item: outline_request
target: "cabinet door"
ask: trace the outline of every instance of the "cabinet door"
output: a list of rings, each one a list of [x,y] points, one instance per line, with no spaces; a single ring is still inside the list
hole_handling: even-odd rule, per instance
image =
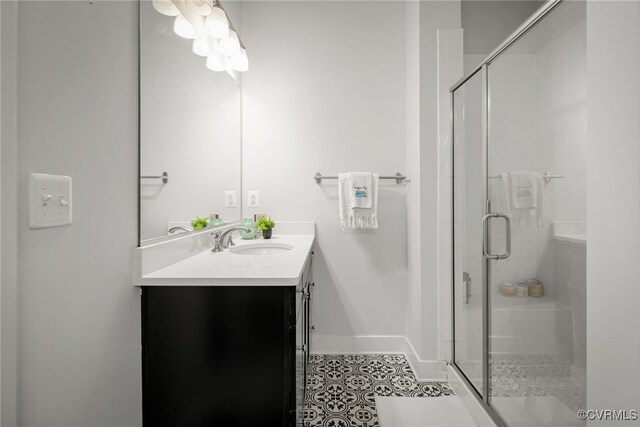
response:
[[[198,426],[219,427],[254,427],[258,426],[289,427],[294,403],[293,353],[294,299],[294,290],[290,287],[261,286],[233,287],[172,287],[157,286],[143,289],[142,301],[143,365],[143,426],[148,427],[194,427]]]
[[[305,337],[306,323],[305,307],[306,295],[306,288],[302,279],[296,290],[296,320],[293,326],[295,329],[295,364],[296,386],[296,415],[295,420],[296,426],[303,427],[304,419],[304,403],[306,388],[306,364],[307,354],[305,346],[306,336]]]
[[[312,268],[312,258],[308,266],[307,280],[307,285],[306,308],[306,349],[308,354],[306,362],[308,364],[310,360],[311,350],[311,335],[314,330],[314,326],[312,320],[312,308],[313,292],[315,285],[313,281]]]
[[[303,313],[304,321],[303,319],[304,339],[304,346],[303,344],[304,352],[304,357],[303,361],[304,369],[304,390],[306,395],[308,380],[309,351],[308,343],[309,341],[309,336],[308,313],[308,292],[309,286],[308,283],[305,287],[306,290],[304,300],[304,306]]]

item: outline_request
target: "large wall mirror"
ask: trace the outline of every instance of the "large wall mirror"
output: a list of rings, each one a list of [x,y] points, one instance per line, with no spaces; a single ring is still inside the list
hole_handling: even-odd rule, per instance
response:
[[[193,230],[192,221],[198,217],[208,218],[216,213],[226,224],[241,219],[241,91],[239,83],[230,73],[211,71],[205,66],[206,58],[193,53],[191,40],[180,37],[174,33],[174,18],[157,12],[150,1],[142,0],[140,6],[140,244],[143,245]],[[239,2],[228,2],[224,7],[232,22],[239,22]]]

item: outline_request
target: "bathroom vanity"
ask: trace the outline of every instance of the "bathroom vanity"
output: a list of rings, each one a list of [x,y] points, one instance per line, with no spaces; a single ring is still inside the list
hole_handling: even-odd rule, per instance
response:
[[[301,426],[310,343],[311,321],[311,302],[314,286],[311,270],[313,260],[314,224],[297,225],[297,232],[304,228],[305,234],[276,235],[272,240],[236,241],[237,246],[213,254],[205,242],[210,241],[209,233],[184,238],[185,242],[173,241],[136,249],[136,267],[135,284],[141,287],[142,317],[143,426]],[[179,258],[195,247],[197,253],[152,271],[169,252]]]

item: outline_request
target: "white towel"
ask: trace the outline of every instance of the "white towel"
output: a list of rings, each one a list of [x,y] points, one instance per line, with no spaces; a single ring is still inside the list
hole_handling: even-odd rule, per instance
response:
[[[529,172],[509,172],[508,174],[510,181],[510,204],[512,208],[521,209],[530,208],[528,209],[537,208],[537,200],[538,188],[536,174]]]
[[[364,199],[364,197],[356,197],[355,192],[360,192],[359,195],[362,196],[362,188],[354,188],[350,177],[350,173],[340,173],[338,177],[339,213],[342,230],[353,229],[376,229],[378,226],[377,215],[379,175],[371,172],[371,183],[367,190],[366,198],[370,201],[366,203],[364,200],[358,201],[358,199]],[[363,207],[370,203],[370,207]]]
[[[352,209],[357,208],[372,208],[372,203],[371,191],[372,189],[372,178],[373,174],[369,172],[348,172],[348,185],[350,189],[350,206]]]
[[[532,228],[541,228],[544,224],[543,199],[543,185],[544,181],[541,174],[532,172],[508,172],[506,173],[501,173],[500,176],[504,192],[503,193],[502,210],[506,211],[510,216],[515,225]]]

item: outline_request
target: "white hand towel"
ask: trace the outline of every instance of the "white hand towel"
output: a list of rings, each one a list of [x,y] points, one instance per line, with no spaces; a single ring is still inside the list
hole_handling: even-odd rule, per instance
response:
[[[544,181],[541,174],[532,172],[509,172],[499,174],[503,187],[504,193],[503,208],[510,216],[515,225],[532,228],[541,228],[544,224],[543,197],[543,188]]]
[[[370,199],[371,204],[369,208],[361,207],[356,206],[355,202],[352,203],[352,192],[356,191],[350,184],[349,173],[339,173],[338,178],[339,213],[342,230],[353,229],[375,229],[378,227],[377,214],[379,175],[371,173],[371,184],[367,192],[367,198]]]
[[[510,201],[513,208],[523,209],[524,208],[536,208],[537,204],[537,197],[538,189],[535,174],[531,172],[509,172],[511,190]]]
[[[372,203],[371,191],[372,189],[372,173],[368,172],[348,172],[348,185],[350,188],[350,206],[352,209],[359,208],[372,208]]]

